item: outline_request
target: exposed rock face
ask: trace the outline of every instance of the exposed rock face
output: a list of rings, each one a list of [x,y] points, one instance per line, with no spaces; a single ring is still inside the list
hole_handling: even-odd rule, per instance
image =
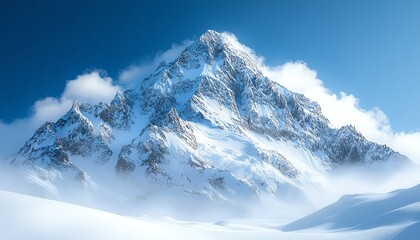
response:
[[[117,93],[111,104],[101,103],[95,105],[74,103],[70,111],[56,122],[46,122],[9,161],[13,164],[59,170],[70,169],[87,180],[88,174],[75,165],[72,159],[79,158],[95,162],[100,167],[111,167],[120,176],[129,176],[140,181],[147,179],[181,189],[185,192],[203,194],[214,200],[249,191],[255,193],[275,193],[281,185],[310,180],[313,172],[322,173],[338,165],[384,161],[406,161],[406,157],[385,146],[369,142],[351,126],[334,129],[322,114],[320,106],[302,95],[290,91],[264,76],[257,61],[245,50],[220,33],[208,31],[183,51],[174,61],[162,64],[149,76],[141,81],[137,88]]]
[[[119,91],[118,91],[115,97],[112,101],[110,105],[105,105],[104,109],[99,112],[100,119],[107,123],[112,127],[118,129],[128,130],[133,123],[133,108],[135,97],[132,91],[126,91],[125,94]]]
[[[134,139],[130,145],[124,146],[119,158],[117,164],[116,168],[118,172],[129,173],[125,170],[131,171],[135,171],[136,163],[141,166],[146,166],[146,174],[164,174],[160,166],[165,163],[166,160],[165,155],[169,154],[166,136],[162,130],[156,126],[152,125],[148,125],[142,132],[138,138]],[[124,166],[128,166],[128,168]]]
[[[186,121],[183,121],[179,116],[176,110],[177,109],[172,108],[168,114],[166,116],[164,120],[164,124],[165,128],[167,131],[171,131],[176,134],[179,138],[186,142],[191,148],[196,149],[197,149],[197,142],[194,134],[192,125]]]
[[[321,142],[322,148],[327,154],[334,164],[348,164],[365,162],[370,163],[387,159],[403,159],[402,156],[385,145],[375,144],[367,140],[359,133],[356,130],[353,126],[345,126],[339,129],[331,131],[330,136],[325,136]]]

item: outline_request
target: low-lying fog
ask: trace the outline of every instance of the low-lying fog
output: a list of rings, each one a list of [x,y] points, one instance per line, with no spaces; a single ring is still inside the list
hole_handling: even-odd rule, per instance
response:
[[[5,165],[0,167],[0,189],[68,202],[75,203],[89,207],[130,216],[167,216],[183,220],[215,221],[228,218],[273,218],[286,221],[290,221],[306,215],[336,201],[342,196],[346,194],[387,192],[420,184],[420,166],[413,164],[408,164],[403,166],[390,163],[364,166],[346,166],[331,172],[318,183],[297,183],[299,190],[285,186],[277,196],[267,194],[236,199],[218,200],[210,200],[206,197],[195,194],[188,194],[177,188],[169,188],[157,185],[140,185],[129,180],[116,176],[110,176],[108,182],[95,183],[86,185],[74,184],[59,184],[58,189],[53,186],[46,185],[42,180],[29,175],[24,171]]]

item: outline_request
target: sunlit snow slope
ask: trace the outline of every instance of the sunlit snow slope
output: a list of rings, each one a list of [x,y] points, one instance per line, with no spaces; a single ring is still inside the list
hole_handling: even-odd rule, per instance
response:
[[[304,220],[286,226],[290,228],[301,228],[300,231],[285,231],[280,230],[284,224],[271,220],[264,220],[248,219],[221,221],[216,223],[186,222],[177,221],[169,218],[152,219],[145,217],[125,217],[97,210],[61,202],[32,197],[5,191],[0,191],[0,239],[144,239],[230,239],[268,239],[345,239],[373,239],[377,240],[386,239],[396,239],[407,240],[416,239],[420,226],[416,221],[420,208],[418,203],[419,187],[382,195],[363,195],[347,197]],[[338,223],[332,227],[317,226],[316,221],[312,221],[315,215],[321,222]],[[338,212],[337,216],[332,215],[337,209],[337,205],[340,210],[350,206],[349,211],[342,213]],[[369,216],[378,218],[365,221],[364,217]],[[350,211],[358,211],[351,216],[347,216]],[[345,229],[332,229],[345,226]],[[385,204],[387,208],[382,208]],[[329,220],[325,219],[329,216]]]
[[[402,229],[395,232],[395,236],[389,239],[418,239],[420,231],[420,185],[411,188],[399,190],[387,193],[345,195],[336,202],[324,208],[301,219],[286,225],[282,230],[293,231],[308,229],[325,229],[325,231],[360,231],[377,228],[382,228],[393,227]]]

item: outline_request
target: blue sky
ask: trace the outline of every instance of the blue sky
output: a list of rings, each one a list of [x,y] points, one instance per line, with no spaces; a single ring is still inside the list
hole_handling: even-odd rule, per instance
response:
[[[224,1],[196,1],[88,1],[69,1],[65,3],[58,1],[11,1],[0,6],[0,119],[7,122],[26,117],[35,101],[49,96],[57,97],[62,93],[67,81],[84,72],[94,69],[103,69],[115,80],[121,71],[133,63],[150,59],[158,52],[170,48],[173,43],[180,43],[186,39],[193,39],[209,29],[232,32],[241,42],[255,50],[270,65],[278,65],[290,61],[302,60],[312,69],[316,70],[326,87],[336,93],[343,91],[353,94],[360,99],[359,105],[366,109],[378,107],[385,112],[396,130],[412,131],[420,128],[419,94],[420,74],[420,1]]]

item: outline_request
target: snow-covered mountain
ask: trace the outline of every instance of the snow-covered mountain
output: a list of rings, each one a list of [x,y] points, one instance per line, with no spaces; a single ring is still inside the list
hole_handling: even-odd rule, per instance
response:
[[[350,125],[335,130],[323,115],[320,106],[300,94],[294,93],[264,76],[257,60],[242,47],[223,34],[209,30],[190,45],[173,62],[163,63],[149,76],[139,80],[137,88],[117,93],[112,103],[87,104],[75,101],[71,109],[56,122],[48,122],[41,126],[16,154],[7,159],[15,167],[27,169],[33,181],[52,192],[60,191],[60,186],[69,182],[86,186],[98,185],[104,187],[115,179],[127,179],[140,187],[134,191],[133,196],[142,195],[135,191],[141,191],[151,185],[189,195],[199,195],[209,199],[228,200],[241,196],[278,195],[289,189],[297,188],[300,182],[315,181],[326,172],[333,171],[335,167],[350,164],[367,164],[384,161],[407,161],[406,157],[385,146],[368,141]]]

